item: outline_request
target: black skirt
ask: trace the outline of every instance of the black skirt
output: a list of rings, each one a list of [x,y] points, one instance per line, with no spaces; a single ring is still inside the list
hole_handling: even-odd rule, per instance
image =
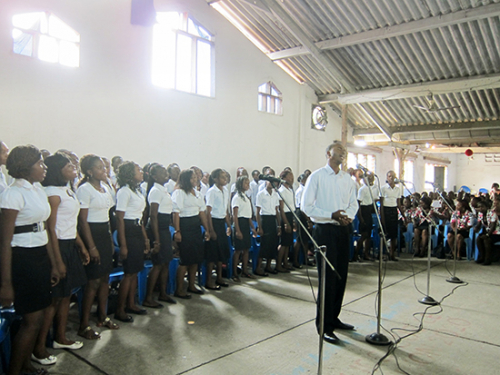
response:
[[[100,264],[90,263],[85,267],[88,280],[93,280],[102,278],[102,277],[111,273],[113,269],[113,258],[114,248],[111,235],[109,222],[104,222],[102,223],[89,223],[91,234],[95,245],[99,253],[100,259]]]
[[[469,232],[471,232],[467,229],[462,229],[457,231],[457,234],[459,234],[465,239],[469,238]]]
[[[218,219],[212,218],[212,225],[215,232],[217,236],[217,240],[211,240],[207,243],[206,250],[205,259],[209,262],[228,262],[230,256],[230,252],[228,240],[227,236],[226,231],[225,219]]]
[[[142,230],[142,226],[138,225],[136,220],[124,220],[125,224],[125,237],[128,253],[126,259],[122,261],[124,273],[127,274],[134,274],[143,270],[144,266],[144,259],[145,241]]]
[[[173,258],[172,242],[170,230],[171,220],[171,214],[166,214],[158,213],[158,226],[160,241],[160,251],[155,254],[151,253],[151,258],[153,265],[161,265],[169,263]],[[152,250],[154,246],[154,235],[151,228],[150,223],[148,223],[147,230],[149,238],[151,243],[150,246]]]
[[[384,217],[385,223],[384,228],[386,235],[388,239],[397,239],[398,235],[398,207],[387,207],[383,206],[384,213]]]
[[[362,233],[371,232],[371,231],[373,227],[373,221],[372,214],[374,210],[372,205],[360,205],[360,213],[359,213],[363,219],[364,223],[360,222],[359,225],[359,232]]]
[[[299,227],[299,236],[298,240],[300,240],[302,244],[306,245],[310,239],[306,232],[310,233],[310,231],[308,227],[308,223],[307,216],[299,209],[297,209],[296,212],[297,216],[299,217],[301,222],[305,227],[306,229],[302,228],[301,224],[297,227]]]
[[[261,215],[263,235],[261,237],[261,244],[259,256],[261,258],[265,258],[268,260],[277,258],[277,253],[278,239],[277,228],[276,215]]]
[[[14,291],[14,306],[17,314],[22,315],[35,312],[46,308],[52,303],[51,284],[51,267],[50,260],[48,256],[46,246],[32,248],[16,247],[12,247],[12,283]]]
[[[239,227],[243,237],[241,240],[236,237],[236,229],[233,229],[233,242],[235,250],[249,250],[251,247],[250,220],[249,218],[239,217],[238,220]]]
[[[284,225],[282,225],[282,229],[281,233],[280,244],[283,246],[292,246],[293,244],[293,235],[294,237],[293,230],[293,223],[294,221],[293,214],[290,212],[285,213],[285,214],[289,224],[290,224],[291,228],[292,229],[290,233],[286,233]]]
[[[56,298],[62,298],[71,296],[71,291],[75,288],[83,286],[87,281],[85,270],[77,248],[76,248],[74,239],[68,240],[58,240],[59,248],[62,259],[66,267],[66,278],[60,280],[58,284],[52,288],[52,295]]]
[[[199,215],[189,217],[181,217],[180,220],[181,241],[178,245],[180,258],[180,265],[187,266],[197,264],[203,262],[204,256],[204,247],[203,238],[201,230],[201,223]]]

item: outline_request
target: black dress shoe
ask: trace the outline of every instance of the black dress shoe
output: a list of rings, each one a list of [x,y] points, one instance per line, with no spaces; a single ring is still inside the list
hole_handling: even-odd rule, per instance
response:
[[[201,295],[205,294],[204,293],[203,291],[195,288],[196,289],[189,289],[188,287],[188,292],[191,293]]]
[[[338,322],[334,324],[335,329],[348,330],[354,330],[354,326],[349,324],[344,323],[340,321],[338,321]]]
[[[147,315],[147,310],[143,309],[134,310],[136,309],[125,308],[125,312],[129,314],[143,315]]]
[[[332,332],[328,332],[327,334],[326,331],[323,335],[323,340],[331,344],[333,344],[335,345],[340,343],[340,339]]]

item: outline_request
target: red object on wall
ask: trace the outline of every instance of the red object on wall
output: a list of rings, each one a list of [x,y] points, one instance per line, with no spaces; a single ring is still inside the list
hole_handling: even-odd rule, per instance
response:
[[[467,149],[465,152],[465,155],[469,157],[473,155],[473,151],[471,149]]]

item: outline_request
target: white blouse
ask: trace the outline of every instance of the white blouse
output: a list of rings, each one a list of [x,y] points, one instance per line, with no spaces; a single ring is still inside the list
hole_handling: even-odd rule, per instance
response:
[[[117,193],[116,211],[120,211],[125,213],[124,218],[126,220],[141,220],[142,218],[143,212],[146,206],[146,201],[140,190],[134,191],[131,190],[128,185],[127,185],[120,188]]]
[[[80,205],[80,209],[88,209],[87,221],[90,223],[104,223],[109,221],[109,209],[114,206],[114,201],[108,187],[103,184],[100,185],[104,188],[104,192],[101,192],[95,189],[91,184],[87,182],[79,187],[76,192]]]
[[[227,189],[220,190],[215,184],[207,191],[206,200],[206,206],[210,206],[212,208],[211,213],[212,218],[219,219],[223,219],[226,217],[229,200],[229,193]]]
[[[71,190],[69,186],[47,186],[45,190],[48,197],[55,196],[60,197],[60,203],[57,210],[57,217],[55,230],[58,239],[64,240],[69,239],[75,239],[77,235],[77,220],[80,209],[80,205],[75,193]]]
[[[360,203],[360,205],[365,206],[374,204],[373,203],[372,196],[375,200],[378,198],[379,194],[378,188],[375,184],[370,187],[372,191],[372,195],[371,197],[370,192],[368,185],[364,185],[359,189],[357,199]]]
[[[3,173],[0,166],[0,194],[8,187],[7,182]]]
[[[238,218],[242,217],[243,218],[251,218],[252,216],[252,208],[251,203],[249,198],[247,196],[244,200],[237,192],[233,197],[232,199],[231,206],[233,210],[236,207],[238,207]]]
[[[292,211],[288,208],[287,203],[293,210],[295,207],[295,199],[294,195],[293,190],[288,188],[283,185],[278,189],[284,201],[283,207],[285,213],[290,212]],[[287,204],[284,203],[286,202]]]
[[[399,199],[402,195],[401,188],[399,185],[395,185],[395,187],[391,188],[389,184],[386,184],[381,187],[381,195],[384,199],[383,206],[386,207],[397,207],[397,199]]]
[[[300,184],[295,193],[295,196],[296,208],[300,208],[300,204],[302,196],[304,189],[304,185]]]
[[[18,211],[15,226],[21,226],[44,222],[49,218],[51,210],[46,193],[41,185],[37,184],[33,185],[24,179],[15,179],[13,183],[0,195],[0,205],[2,209],[9,209]],[[12,247],[24,247],[31,248],[46,245],[48,241],[47,230],[39,232],[31,232],[14,234],[11,244]]]
[[[187,194],[184,190],[180,189],[175,189],[172,195],[173,207],[173,212],[177,212],[181,218],[184,217],[192,217],[197,215],[201,212],[206,210],[204,199],[200,192],[194,189],[196,196],[191,193]]]
[[[279,205],[279,196],[273,190],[271,194],[268,193],[267,188],[259,192],[257,196],[256,202],[256,206],[261,208],[260,215],[276,215],[276,209]]]
[[[173,203],[167,187],[162,185],[156,182],[151,189],[148,195],[148,201],[150,205],[154,203],[158,204],[159,206],[158,212],[162,214],[171,214],[173,209]]]
[[[166,185],[168,193],[171,194],[172,194],[175,189],[176,181],[169,179],[169,180]]]

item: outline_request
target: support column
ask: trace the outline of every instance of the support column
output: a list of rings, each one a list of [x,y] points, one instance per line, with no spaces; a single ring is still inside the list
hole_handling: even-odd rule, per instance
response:
[[[342,106],[342,126],[341,141],[344,148],[347,148],[348,128],[348,106],[347,104]],[[342,165],[342,169],[343,171],[347,171],[347,155]]]
[[[394,150],[397,158],[399,162],[399,171],[395,171],[398,173],[398,178],[402,180],[404,180],[404,174],[405,172],[404,167],[404,163],[409,152],[409,150],[407,150],[400,148],[395,147]]]

